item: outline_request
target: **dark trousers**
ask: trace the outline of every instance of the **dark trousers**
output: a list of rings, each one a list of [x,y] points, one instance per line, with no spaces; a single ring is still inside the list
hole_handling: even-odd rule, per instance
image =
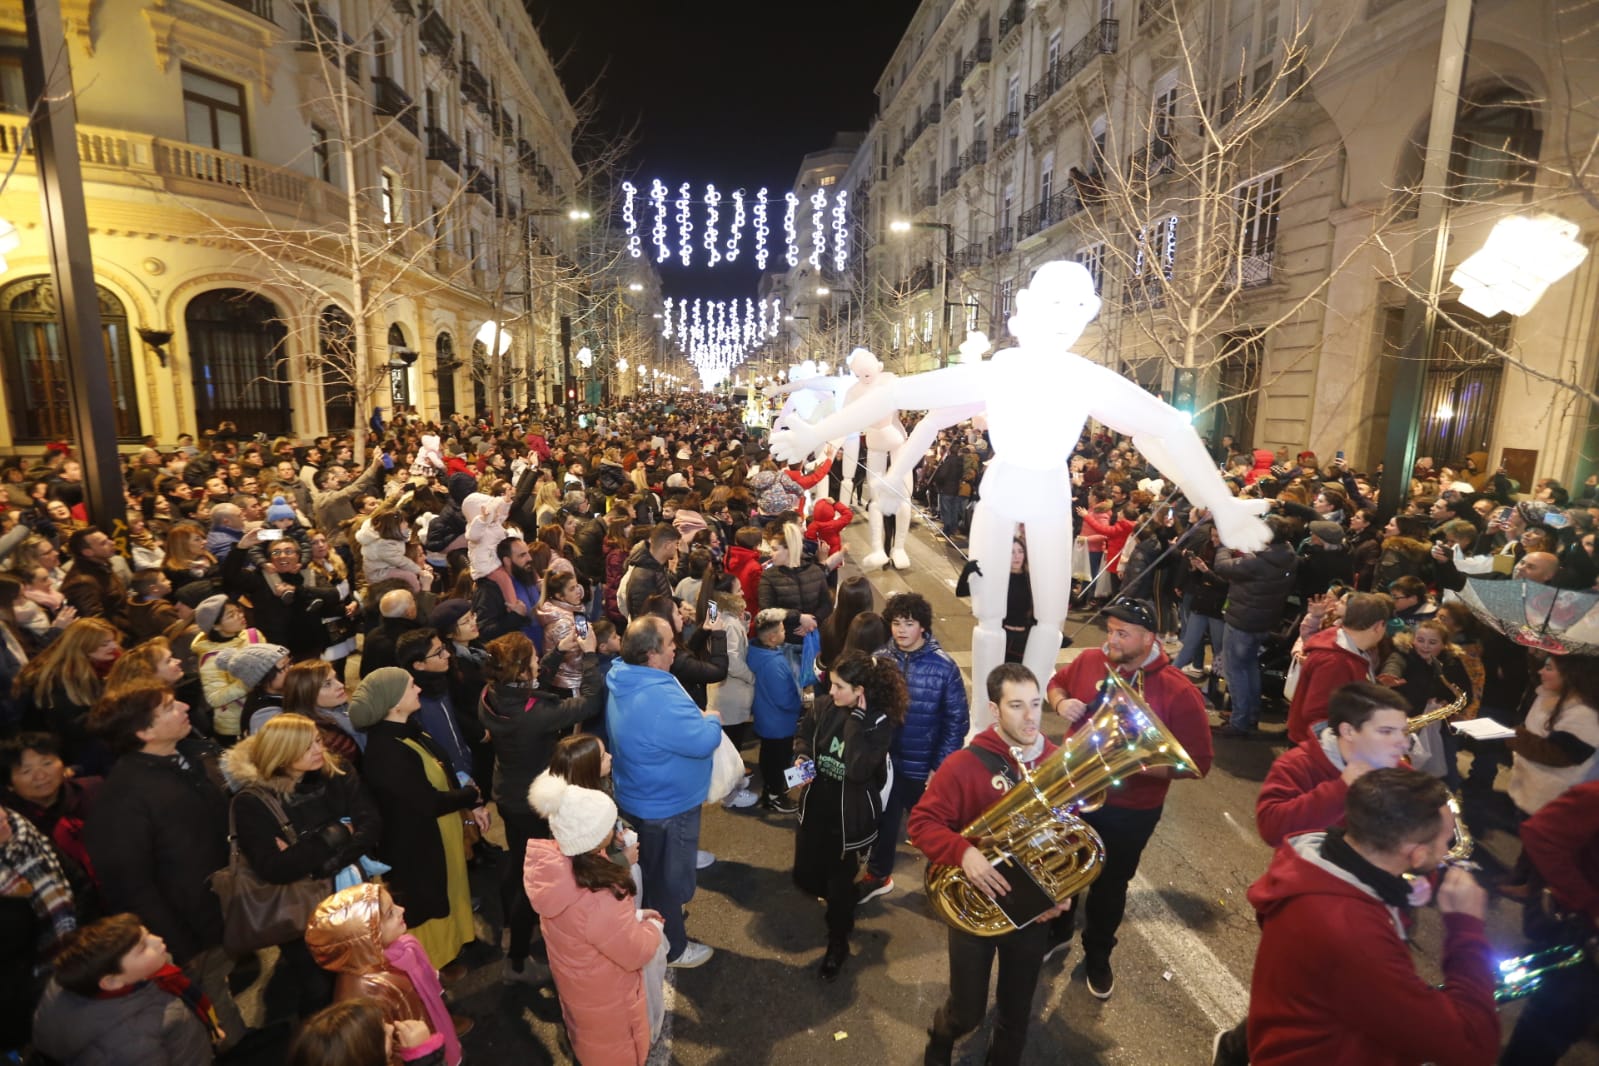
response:
[[[900,774],[896,770],[887,802],[883,809],[877,838],[870,853],[867,864],[868,875],[879,880],[891,875],[894,867],[897,847],[909,813],[920,800],[926,786],[926,780],[912,778]]]
[[[1128,887],[1137,870],[1142,852],[1160,819],[1163,809],[1139,810],[1107,806],[1081,816],[1100,836],[1105,848],[1105,859],[1101,874],[1086,891],[1086,902],[1067,913],[1074,916],[1079,909],[1083,912],[1082,947],[1085,956],[1108,959],[1117,942],[1116,933],[1125,915]]]
[[[758,763],[762,779],[763,796],[774,799],[781,797],[789,789],[783,774],[794,764],[793,737],[781,738],[769,738],[761,737],[759,748]]]
[[[668,960],[674,960],[681,955],[688,944],[684,908],[693,897],[697,884],[696,863],[701,821],[701,808],[696,806],[689,810],[664,819],[643,819],[624,811],[622,817],[634,826],[639,836],[639,859],[643,882],[642,907],[655,910],[662,915],[669,945]]]
[[[951,928],[948,934],[949,964],[949,994],[943,1006],[936,1011],[930,1033],[929,1061],[949,1061],[948,1052],[956,1040],[978,1028],[986,1011],[989,983],[996,955],[999,967],[996,995],[996,1022],[986,1062],[989,1066],[1014,1066],[1021,1061],[1042,960],[1050,941],[1048,924],[1038,923],[997,937],[979,937]]]
[[[547,821],[536,814],[502,810],[501,815],[505,822],[508,852],[500,883],[500,900],[503,920],[510,935],[506,956],[514,962],[521,962],[529,956],[533,932],[537,925],[537,917],[526,895],[523,878],[528,841],[535,839],[551,839],[551,834]]]
[[[1579,965],[1547,975],[1542,986],[1529,998],[1499,1060],[1500,1066],[1555,1066],[1565,1053],[1588,1032],[1599,1009],[1599,971],[1590,960]]]

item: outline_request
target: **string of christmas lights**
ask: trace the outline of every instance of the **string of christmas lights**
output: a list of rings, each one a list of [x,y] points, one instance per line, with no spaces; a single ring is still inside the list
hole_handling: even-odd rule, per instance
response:
[[[745,228],[753,229],[755,267],[764,272],[771,253],[768,247],[770,198],[767,188],[759,189],[748,209],[743,189],[724,195],[712,184],[707,184],[703,196],[694,197],[691,183],[681,183],[675,192],[659,179],[654,179],[645,195],[630,181],[622,182],[622,218],[630,257],[643,257],[638,199],[647,194],[654,212],[650,235],[658,264],[677,256],[684,266],[693,266],[695,207],[705,210],[700,243],[709,266],[738,261]],[[802,253],[812,267],[819,269],[828,255],[828,229],[832,231],[831,252],[835,268],[841,271],[847,267],[849,252],[848,191],[836,190],[829,204],[827,189],[818,188],[808,199],[811,210],[808,252],[802,252],[798,215],[801,199],[793,192],[784,193],[784,262],[791,267],[798,266]],[[721,206],[727,198],[732,200],[732,215],[723,241]],[[669,211],[678,231],[677,247],[674,253],[668,233]]]

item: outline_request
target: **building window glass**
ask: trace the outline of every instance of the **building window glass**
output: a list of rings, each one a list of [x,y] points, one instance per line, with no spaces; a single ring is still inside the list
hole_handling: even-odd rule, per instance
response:
[[[1084,266],[1091,276],[1096,293],[1103,293],[1105,277],[1105,246],[1103,242],[1097,242],[1078,250],[1073,259]]]
[[[353,429],[355,418],[355,393],[353,387],[354,355],[353,319],[337,305],[329,305],[322,310],[319,322],[319,349],[321,361],[318,368],[327,418],[327,427],[330,432]]]
[[[1237,194],[1241,230],[1239,249],[1239,284],[1243,287],[1267,284],[1272,277],[1282,192],[1282,173],[1278,172],[1242,185]]]
[[[51,279],[42,275],[20,279],[0,290],[0,341],[4,346],[4,384],[14,441],[27,442],[71,439],[70,392],[61,340],[57,300]],[[116,422],[116,434],[119,439],[137,439],[141,434],[127,315],[119,299],[98,284],[96,288]]]
[[[23,53],[21,49],[0,46],[0,113],[25,114],[28,108],[22,65]]]
[[[183,98],[185,109],[187,139],[191,143],[238,155],[250,155],[243,86],[221,80],[186,67],[182,71]]]
[[[325,182],[333,181],[332,170],[331,147],[327,131],[320,126],[313,124],[311,128],[312,138],[312,151],[314,176]]]
[[[403,198],[397,175],[390,171],[384,170],[381,175],[381,198],[383,221],[392,225],[404,223]]]
[[[1535,181],[1541,144],[1536,105],[1521,92],[1507,87],[1463,103],[1457,122],[1451,160],[1451,193],[1463,200],[1486,200],[1499,195],[1513,187],[1530,187]]]
[[[436,374],[438,394],[438,418],[442,420],[450,417],[456,411],[455,380],[456,364],[453,351],[453,340],[451,334],[445,332],[438,335],[435,346],[436,356]]]
[[[823,187],[827,187],[835,185],[837,181],[837,175],[828,175],[822,177],[820,180],[819,185]]]
[[[195,392],[195,419],[198,426],[209,428],[229,421],[238,433],[248,435],[259,432],[276,435],[292,430],[284,345],[286,333],[280,313],[273,303],[258,294],[236,289],[218,289],[196,296],[185,309],[185,324]]]

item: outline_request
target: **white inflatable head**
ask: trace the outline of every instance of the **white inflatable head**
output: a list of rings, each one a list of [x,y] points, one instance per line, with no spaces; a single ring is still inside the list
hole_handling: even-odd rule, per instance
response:
[[[861,382],[868,385],[872,384],[876,377],[883,369],[882,363],[873,353],[864,348],[856,348],[850,354],[847,360],[847,364],[851,373]]]
[[[1093,280],[1085,266],[1074,261],[1058,260],[1046,263],[1037,270],[1028,287],[1016,293],[1016,311],[1009,321],[1011,332],[1025,345],[1064,345],[1068,348],[1077,341],[1086,325],[1096,317],[1100,309],[1100,301],[1094,290]]]

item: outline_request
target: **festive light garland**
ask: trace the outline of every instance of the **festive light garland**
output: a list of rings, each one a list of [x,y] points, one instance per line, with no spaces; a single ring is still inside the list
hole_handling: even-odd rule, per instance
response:
[[[768,249],[770,196],[766,188],[759,189],[748,209],[744,189],[724,195],[714,184],[707,184],[703,196],[695,198],[690,182],[680,183],[674,197],[672,189],[659,179],[653,179],[647,194],[654,212],[651,236],[657,264],[677,256],[685,267],[693,266],[694,208],[701,204],[705,213],[700,243],[706,255],[706,266],[736,262],[742,253],[742,238],[747,227],[753,230],[756,269],[765,271],[772,250]],[[820,269],[828,254],[828,229],[832,229],[832,258],[835,270],[846,270],[849,256],[848,190],[836,190],[830,202],[826,188],[817,188],[808,199],[811,210],[808,261],[813,269]],[[643,256],[640,228],[640,189],[628,180],[622,183],[622,215],[628,255],[637,259]],[[790,268],[798,266],[801,256],[798,214],[801,199],[793,192],[784,193],[784,261]],[[733,212],[724,238],[721,205],[730,198]],[[668,234],[668,212],[678,228],[677,248],[674,252]]]
[[[842,274],[848,267],[848,255],[847,232],[848,194],[847,190],[842,190],[837,193],[832,210],[832,226],[834,233],[833,248],[835,272]]]
[[[758,192],[754,215],[756,250],[755,254],[757,269],[765,272],[769,255],[766,244],[769,231],[767,224],[768,200],[767,190],[763,187]]]
[[[726,379],[732,368],[742,363],[756,347],[779,334],[782,321],[781,301],[775,298],[758,301],[746,297],[740,306],[740,300],[668,299],[662,305],[662,337],[671,339],[701,374],[702,381],[711,386]]]
[[[705,196],[706,218],[703,233],[703,245],[707,253],[707,266],[714,267],[721,258],[717,227],[719,216],[718,207],[722,198],[714,185],[707,185]]]
[[[656,261],[659,265],[672,257],[667,241],[666,204],[667,188],[657,179],[652,182],[650,195],[655,211],[652,232],[653,241],[657,250]]]
[[[785,207],[784,227],[787,246],[785,261],[790,268],[796,267],[798,263],[796,216],[799,201],[797,196],[790,191],[784,195]]]
[[[679,194],[675,204],[677,211],[676,220],[678,224],[680,257],[684,267],[692,266],[692,245],[693,225],[690,204],[691,185],[685,181],[679,188]]]
[[[622,187],[624,197],[622,214],[627,236],[627,247],[629,255],[633,258],[641,258],[641,238],[637,231],[637,219],[635,213],[635,199],[638,189],[629,181],[624,181]]]
[[[740,251],[739,246],[741,233],[746,223],[746,217],[743,190],[736,190],[730,195],[733,202],[733,214],[730,237],[727,241],[725,259],[730,264],[736,261]]]
[[[819,188],[810,196],[811,214],[812,245],[808,261],[813,270],[819,271],[825,254],[826,238],[825,218],[827,199],[825,190]]]

